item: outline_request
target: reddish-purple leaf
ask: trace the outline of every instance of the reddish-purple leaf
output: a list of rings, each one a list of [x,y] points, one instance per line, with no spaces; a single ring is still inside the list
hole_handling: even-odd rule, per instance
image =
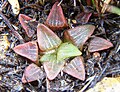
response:
[[[72,76],[79,79],[84,81],[85,79],[85,71],[83,62],[84,62],[83,58],[80,56],[81,57],[76,57],[67,65],[65,67],[63,70],[63,71]]]
[[[98,37],[93,38],[90,42],[90,44],[88,48],[89,52],[94,52],[104,50],[109,48],[114,46],[113,45],[113,44],[105,39]]]
[[[59,30],[68,26],[67,22],[64,16],[63,11],[60,5],[59,6],[57,1],[53,6],[46,21],[45,24],[51,28],[53,30]]]
[[[45,51],[49,51],[49,50],[57,48],[61,43],[62,41],[60,39],[53,31],[43,24],[38,24],[37,31],[37,38],[40,50]]]
[[[79,14],[76,18],[77,22],[83,24],[87,23],[88,22],[90,17],[92,14],[93,13],[87,12],[89,13],[85,12],[83,12]]]
[[[16,46],[16,48],[15,46],[13,50],[18,54],[29,59],[34,62],[36,62],[38,59],[38,47],[36,42],[34,41],[33,42],[29,42],[22,44]]]
[[[64,32],[64,36],[66,40],[70,41],[79,48],[82,49],[82,48],[84,44],[92,34],[94,32],[95,26],[91,25],[81,25],[83,26],[78,26],[74,28],[67,30]]]
[[[36,30],[38,22],[37,24],[37,22],[32,20],[33,19],[23,14],[20,14],[19,16],[19,20],[26,33],[28,36],[28,37],[32,37]]]
[[[53,80],[59,73],[62,69],[65,63],[65,61],[51,61],[53,62],[49,61],[47,62],[43,62],[43,65],[46,73],[49,80]]]
[[[87,6],[92,6],[92,0],[86,0]]]
[[[23,75],[22,80],[23,83],[31,82],[39,79],[43,79],[45,76],[45,75],[41,69],[41,68],[36,65],[36,64],[33,63],[31,64],[27,67],[26,68]]]

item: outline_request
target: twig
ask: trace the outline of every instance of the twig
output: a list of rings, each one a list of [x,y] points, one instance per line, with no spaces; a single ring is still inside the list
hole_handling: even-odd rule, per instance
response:
[[[57,6],[58,6],[64,1],[62,0],[61,0],[58,4]]]
[[[24,9],[29,7],[35,9],[40,10],[38,11],[43,10],[43,8],[35,3],[36,4],[29,4],[21,8],[20,9],[20,10],[24,10]]]
[[[102,8],[101,13],[104,13],[106,11],[107,7],[107,5],[112,1],[110,0],[105,0]]]
[[[93,76],[88,79],[90,81],[78,92],[84,92],[85,89],[86,91],[86,89],[94,79],[96,76],[95,74],[94,76]]]
[[[15,38],[19,38],[17,39],[22,43],[24,43],[24,39],[22,37],[13,27],[9,21],[0,10],[0,16],[4,21],[6,25],[10,28],[10,34],[11,32],[17,37]]]
[[[50,83],[48,79],[46,77],[46,80],[47,92],[50,92]]]
[[[76,0],[74,0],[74,7],[76,7]]]
[[[8,4],[8,1],[4,1],[0,9],[1,11],[5,9]]]

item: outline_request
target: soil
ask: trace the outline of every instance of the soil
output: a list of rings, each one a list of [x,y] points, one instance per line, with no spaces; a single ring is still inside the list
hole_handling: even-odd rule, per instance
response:
[[[0,13],[0,37],[2,33],[3,34],[7,34],[10,45],[7,51],[4,53],[6,57],[4,59],[0,59],[0,92],[47,92],[76,92],[81,90],[88,82],[87,80],[91,78],[91,77],[95,77],[94,78],[87,88],[83,91],[87,90],[92,87],[98,82],[105,77],[113,77],[120,76],[120,51],[119,53],[120,47],[120,16],[117,15],[112,13],[106,12],[101,16],[97,16],[93,15],[97,12],[96,9],[92,6],[87,6],[87,2],[81,2],[80,4],[79,0],[75,0],[76,2],[76,6],[74,6],[74,0],[64,0],[61,4],[65,17],[70,20],[70,24],[73,26],[83,25],[82,23],[78,23],[74,24],[71,20],[75,20],[76,16],[81,12],[82,12],[82,6],[86,7],[88,9],[93,12],[93,13],[89,20],[86,24],[92,24],[96,27],[94,32],[90,39],[85,43],[85,44],[82,51],[85,62],[84,62],[86,74],[86,78],[84,82],[71,76],[65,73],[61,72],[54,80],[50,81],[46,78],[40,79],[36,81],[29,83],[23,84],[21,80],[23,74],[25,69],[31,62],[28,62],[28,59],[24,58],[23,57],[16,54],[12,49],[17,45],[21,43],[14,33],[11,31],[11,27],[7,25],[13,25],[17,27],[17,29],[16,29],[18,33],[26,42],[32,40],[36,40],[36,35],[35,35],[30,39],[26,36],[25,32],[20,23],[18,19],[18,16],[15,16],[12,11],[10,4],[5,0],[4,3],[5,3],[4,7],[2,7],[3,3],[4,2],[0,1],[0,5],[2,10],[2,13]],[[45,0],[44,4],[36,1],[43,1],[41,0],[19,0],[20,8],[21,6],[20,13],[24,14],[32,18],[41,23],[44,23],[49,13],[51,8],[55,1],[56,0]],[[89,42],[92,37],[95,37],[93,36],[98,36],[104,38],[108,40],[114,45],[112,48],[105,50],[99,51],[100,56],[94,57],[95,53],[89,53],[87,47],[88,49]],[[120,8],[120,1],[114,0],[113,1],[115,2],[112,4]],[[6,23],[5,19],[1,16],[6,16],[7,20],[10,23]],[[62,40],[62,35],[59,31],[57,33]],[[43,68],[42,64],[40,68]],[[47,88],[49,87],[50,89]]]

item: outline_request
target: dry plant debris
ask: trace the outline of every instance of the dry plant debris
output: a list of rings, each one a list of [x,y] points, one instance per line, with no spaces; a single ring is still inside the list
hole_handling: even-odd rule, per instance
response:
[[[67,92],[65,91],[74,92],[85,91],[94,86],[101,80],[109,76],[112,78],[120,75],[120,60],[119,49],[120,45],[119,32],[120,25],[119,8],[120,2],[115,0],[114,1],[106,0],[109,3],[99,0],[53,0],[20,0],[16,5],[5,0],[0,1],[0,29],[0,34],[8,33],[8,39],[2,43],[9,43],[7,44],[0,45],[0,50],[2,46],[2,51],[5,51],[4,55],[1,56],[6,56],[0,60],[0,91],[4,92],[7,91],[15,92],[22,91],[31,91],[37,92],[41,90],[43,92]],[[100,87],[106,85],[99,85],[95,91]],[[8,26],[3,27],[4,23]],[[17,7],[14,11],[13,7]],[[19,4],[21,8],[19,10]],[[112,85],[113,90],[115,90],[113,87]],[[107,89],[107,85],[105,89]],[[20,14],[17,16],[15,15]]]
[[[7,34],[0,34],[0,60],[6,57],[5,53],[6,53],[10,45],[10,42],[8,40]]]
[[[92,88],[86,91],[87,92],[118,92],[119,91],[120,83],[120,77],[113,78],[109,77],[106,77],[104,78],[99,82]]]
[[[20,11],[20,6],[18,0],[9,0],[7,1],[11,4],[13,12],[15,15],[18,15]]]

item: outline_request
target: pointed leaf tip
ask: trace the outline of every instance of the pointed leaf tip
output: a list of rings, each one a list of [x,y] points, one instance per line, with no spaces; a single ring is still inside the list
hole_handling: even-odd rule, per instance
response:
[[[16,53],[31,60],[31,61],[36,62],[38,59],[38,48],[37,43],[33,41],[34,42],[29,42],[22,44],[18,45],[12,49],[16,52]]]
[[[33,19],[23,14],[19,14],[19,20],[26,33],[28,37],[32,37],[34,34],[38,23],[35,21],[30,21]]]
[[[89,52],[94,52],[103,50],[107,49],[114,46],[113,45],[113,44],[105,39],[98,37],[94,37],[90,42],[90,44],[88,48]]]
[[[80,57],[75,57],[68,65],[67,64],[63,70],[64,72],[74,77],[84,81],[85,79],[85,71],[83,61],[84,63],[83,57],[79,56]]]
[[[57,48],[62,42],[60,39],[53,31],[43,24],[38,24],[37,29],[37,38],[40,50],[43,51],[47,51]]]
[[[57,1],[53,6],[51,10],[45,23],[45,24],[51,28],[53,30],[62,30],[60,29],[64,28],[68,26],[67,22],[63,13],[63,11],[60,5],[59,6]]]
[[[84,44],[92,34],[94,32],[95,26],[93,25],[81,25],[83,26],[78,26],[76,27],[65,31],[64,34],[65,39],[71,42],[76,46],[81,49],[82,49],[82,48]]]
[[[22,80],[23,83],[31,82],[39,79],[43,79],[45,76],[45,75],[41,69],[41,68],[36,65],[36,64],[33,63],[31,64],[27,67],[26,68],[23,75]]]

